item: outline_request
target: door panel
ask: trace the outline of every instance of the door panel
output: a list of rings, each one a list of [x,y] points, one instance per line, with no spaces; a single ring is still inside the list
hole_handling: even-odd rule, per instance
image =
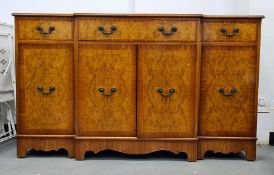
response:
[[[255,136],[256,129],[254,129],[256,125],[255,103],[256,73],[256,52],[257,48],[252,46],[204,46],[202,56],[202,70],[201,75],[202,79],[201,84],[201,104],[199,126],[199,134],[202,136]],[[234,88],[238,90],[236,92],[232,90]],[[223,91],[219,90],[223,87]]]
[[[23,44],[19,46],[18,68],[20,73],[19,73],[17,78],[19,83],[19,106],[18,111],[19,115],[17,119],[19,120],[19,134],[74,134],[73,113],[73,45],[63,45]],[[51,86],[55,88],[51,93],[47,94]],[[40,92],[38,89],[40,86]]]
[[[156,137],[160,138],[169,137],[193,137],[195,134],[195,94],[196,60],[196,46],[186,45],[143,45],[139,47],[138,60],[138,125],[137,129],[138,133],[138,137]],[[163,92],[159,92],[159,88],[163,88]],[[175,93],[169,90],[175,88]]]
[[[80,56],[79,65],[79,135],[84,136],[136,136],[136,99],[135,95],[136,77],[136,50],[135,46],[127,45],[83,45],[85,44],[79,46],[79,58]],[[116,88],[116,91],[111,92],[111,88]],[[100,93],[99,88],[103,88]]]

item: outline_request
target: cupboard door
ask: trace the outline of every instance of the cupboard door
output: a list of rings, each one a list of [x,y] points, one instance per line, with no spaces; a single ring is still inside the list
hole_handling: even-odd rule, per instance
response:
[[[172,138],[179,137],[195,137],[195,88],[196,66],[196,53],[197,49],[196,46],[190,45],[143,45],[139,47],[138,60],[138,118],[138,125],[137,129],[138,133],[138,137],[152,137],[163,138],[168,137]]]
[[[129,45],[115,45],[107,44],[85,45],[84,44],[79,46],[79,84],[78,82],[79,90],[79,120],[78,122],[79,126],[78,131],[80,136],[136,136],[136,99],[135,95],[136,77],[136,50],[135,46]]]
[[[18,114],[17,122],[19,125],[18,132],[21,134],[50,134],[54,135],[61,134],[74,134],[73,113],[73,45],[62,45],[28,44],[23,44],[19,45],[18,66],[17,74],[19,95],[19,106],[17,110]]]
[[[257,47],[253,46],[204,46],[202,56],[202,70],[201,75],[202,79],[201,84],[201,104],[199,124],[199,135],[204,136],[255,136],[256,128],[256,106],[255,102],[257,97],[255,97],[256,83],[256,69]]]

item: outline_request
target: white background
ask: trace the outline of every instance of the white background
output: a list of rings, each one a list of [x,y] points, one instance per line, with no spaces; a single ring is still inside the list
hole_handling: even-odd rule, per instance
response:
[[[73,13],[77,12],[84,13],[84,12],[91,13],[182,13],[184,14],[189,13],[218,15],[249,15],[247,14],[264,15],[267,17],[263,20],[262,33],[261,55],[260,76],[260,87],[259,89],[260,97],[266,99],[266,104],[265,108],[274,108],[274,44],[274,0],[194,0],[116,0],[105,0],[107,1],[99,0],[0,0],[0,22],[12,24],[14,23],[11,13],[16,12],[25,12],[29,13],[33,12],[42,13]],[[274,131],[274,113],[270,114],[260,114],[258,124],[258,136],[261,143],[266,143],[268,139],[268,131]]]

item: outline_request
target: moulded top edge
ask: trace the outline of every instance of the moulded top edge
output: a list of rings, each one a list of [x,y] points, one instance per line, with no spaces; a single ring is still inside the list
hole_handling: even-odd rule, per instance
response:
[[[237,18],[235,19],[261,19],[266,17],[263,15],[203,15],[203,18],[210,19],[219,19],[217,18],[221,19],[219,18],[224,19],[229,19],[229,18],[233,19]]]
[[[131,14],[125,13],[119,14],[101,13],[74,13],[74,16],[100,16],[117,17],[201,17],[204,15],[200,14],[143,14],[139,13]]]
[[[38,16],[45,17],[72,17],[75,15],[71,14],[67,14],[51,13],[12,13],[12,16],[28,16],[32,17],[30,16],[36,17],[40,17]]]
[[[262,15],[213,15],[193,14],[148,14],[134,13],[136,14],[121,13],[117,14],[113,13],[75,13],[71,14],[51,13],[12,13],[13,16],[38,16],[36,17],[43,16],[61,17],[86,16],[97,16],[120,17],[187,17],[191,18],[191,17],[211,19],[225,18],[227,19],[232,18],[236,18],[240,19],[243,18],[247,18],[251,19],[253,18],[257,19],[266,18]]]
[[[83,13],[63,14],[53,13],[12,13],[13,16],[47,16],[60,17],[64,17],[83,16],[97,16],[120,17],[201,17],[204,15],[200,14],[142,14],[134,13],[136,14],[120,13]]]

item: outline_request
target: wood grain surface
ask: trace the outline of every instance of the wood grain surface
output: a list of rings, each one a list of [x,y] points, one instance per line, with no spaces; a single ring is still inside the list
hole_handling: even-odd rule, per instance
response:
[[[73,22],[73,18],[49,17],[20,17],[17,21],[18,30],[17,28],[18,36],[17,34],[18,39],[23,40],[73,40],[73,30],[74,26]],[[50,34],[42,34],[38,32],[36,28],[39,27],[37,26],[41,26],[43,28],[43,32],[48,32],[49,27],[51,26],[55,27],[55,30]]]
[[[212,42],[236,42],[240,41],[249,42],[256,42],[258,38],[258,21],[256,20],[251,20],[253,21],[247,20],[232,20],[226,19],[228,20],[218,19],[212,19],[210,20],[208,19],[204,21],[203,26],[203,41]],[[227,29],[227,33],[232,33],[234,28],[235,29],[239,29],[239,33],[238,33],[234,36],[229,36],[231,37],[226,36],[221,32],[220,31],[222,28]]]
[[[73,97],[73,45],[63,45],[23,44],[19,46],[19,53],[18,66],[20,74],[18,78],[19,92],[19,105],[17,111],[17,119],[19,123],[18,134],[74,134],[74,130],[73,123],[74,119],[73,114],[73,106],[74,102]],[[56,88],[54,92],[48,95],[44,95],[36,89],[39,86],[43,87],[45,92],[48,92],[50,86],[54,86]]]
[[[204,154],[208,151],[227,153],[245,151],[247,160],[256,160],[256,131],[258,94],[261,23],[262,16],[258,15],[224,16],[193,14],[94,14],[87,13],[60,14],[14,13],[15,19],[16,72],[17,76],[17,122],[18,132],[17,157],[25,157],[29,149],[49,151],[64,148],[68,151],[69,157],[73,157],[75,152],[76,160],[83,160],[86,151],[98,152],[107,149],[132,154],[144,154],[165,149],[174,153],[187,152],[189,162],[204,158]],[[36,89],[41,85],[46,93],[51,85],[56,87],[55,91],[47,95],[43,94]],[[39,25],[43,28],[43,32],[47,32],[50,26],[54,26],[56,30],[48,34],[42,34],[36,30]],[[115,26],[117,30],[109,34],[104,34],[98,30],[99,25],[104,27],[104,32],[110,32],[110,27]],[[171,88],[176,89],[172,95],[166,96]],[[114,86],[117,90],[109,96],[110,91]],[[226,35],[219,30],[223,28],[227,30]],[[162,96],[156,89],[163,88]],[[233,88],[237,89],[236,93],[230,95]],[[176,27],[177,31],[170,32],[172,27]],[[163,33],[159,31],[159,27],[165,28]],[[233,34],[233,29],[239,29],[239,32]],[[224,89],[223,95],[219,91],[220,87]],[[104,92],[99,92],[98,88],[104,88]]]
[[[136,47],[128,45],[117,45],[113,44],[105,45],[83,45],[85,44],[79,46],[79,123],[79,135],[100,136],[136,136],[136,94],[135,90],[136,82]],[[114,87],[118,90],[110,96],[104,96],[97,90],[100,88],[104,88],[106,93],[110,93],[111,87]]]
[[[118,140],[120,139],[110,140],[107,139],[103,140],[85,139],[83,140],[76,140],[75,143],[75,159],[78,160],[84,160],[85,158],[85,154],[87,151],[91,151],[95,153],[97,153],[104,150],[113,150],[125,153],[132,154],[147,154],[153,152],[162,150],[169,151],[175,154],[182,153],[180,152],[185,152],[187,155],[187,160],[190,161],[196,161],[197,159],[197,141],[193,140],[188,141],[180,140],[124,140]]]
[[[196,65],[195,67],[196,59],[196,46],[172,45],[139,45],[138,64],[138,126],[137,128],[139,137],[194,137],[195,104],[195,85]],[[162,97],[157,91],[158,88],[163,88],[164,93],[168,93],[169,89],[173,88],[177,91],[169,97]]]
[[[254,111],[256,106],[254,106],[255,95],[256,71],[256,47],[248,46],[208,46],[204,45],[202,53],[201,89],[201,100],[199,124],[199,135],[204,136],[255,136],[256,130],[255,131],[256,120],[256,116],[254,116]],[[232,88],[237,88],[237,93],[231,96],[224,96],[217,91],[221,88],[225,88],[226,93],[230,93]]]
[[[198,21],[194,19],[170,19],[166,20],[158,19],[136,18],[132,19],[132,18],[127,19],[123,18],[85,18],[81,17],[83,18],[79,18],[79,25],[77,26],[79,30],[79,40],[97,40],[120,41],[181,41],[197,41],[196,34]],[[110,28],[113,26],[117,27],[117,30],[111,34],[105,35],[98,31],[98,26],[103,26],[106,32],[110,32]],[[178,30],[171,35],[166,36],[157,30],[160,27],[164,27],[165,32],[170,32],[172,27],[176,27]]]

